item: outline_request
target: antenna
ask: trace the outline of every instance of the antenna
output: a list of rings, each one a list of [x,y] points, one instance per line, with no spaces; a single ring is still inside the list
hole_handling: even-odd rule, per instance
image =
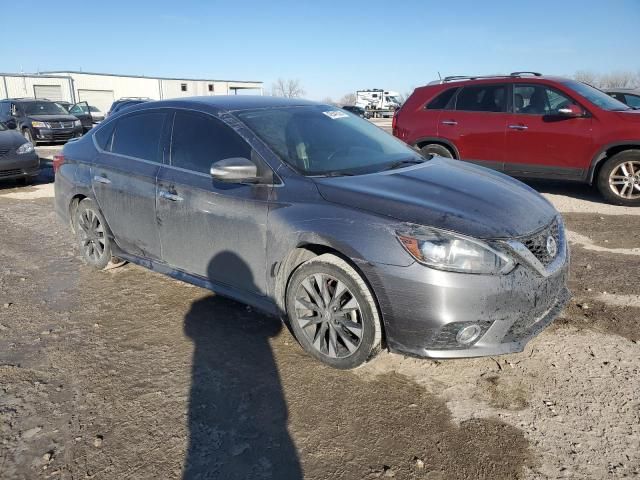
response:
[[[440,72],[439,71],[437,72],[439,79],[439,80],[443,80],[442,79]]]

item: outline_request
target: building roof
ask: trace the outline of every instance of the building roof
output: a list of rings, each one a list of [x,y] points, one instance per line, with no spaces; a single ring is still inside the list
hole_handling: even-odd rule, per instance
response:
[[[37,75],[43,74],[41,75],[70,75],[75,74],[118,77],[135,78],[140,78],[156,80],[192,81],[219,82],[242,83],[255,83],[262,84],[262,81],[236,80],[216,79],[194,78],[184,78],[162,77],[153,76],[135,75],[104,73],[67,70],[61,71],[49,71],[41,72]]]

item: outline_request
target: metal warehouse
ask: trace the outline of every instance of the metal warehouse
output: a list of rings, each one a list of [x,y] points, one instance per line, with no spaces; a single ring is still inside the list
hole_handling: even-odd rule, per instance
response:
[[[107,111],[114,100],[125,97],[147,97],[153,99],[163,99],[201,95],[231,95],[245,92],[262,95],[264,84],[260,81],[247,81],[204,79],[187,79],[108,74],[71,71],[54,71],[35,74],[0,74],[0,98],[23,97],[45,98],[51,100],[62,100],[71,102],[86,101],[103,111]]]

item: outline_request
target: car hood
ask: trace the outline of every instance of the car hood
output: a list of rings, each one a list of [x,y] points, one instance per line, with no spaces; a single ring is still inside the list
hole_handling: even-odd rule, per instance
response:
[[[620,118],[627,121],[635,122],[640,123],[640,110],[627,110],[629,111],[616,112],[616,115]]]
[[[60,121],[68,122],[78,120],[75,116],[68,114],[69,115],[59,114],[44,114],[40,115],[27,115],[28,118],[32,120],[46,122],[55,121],[59,122]]]
[[[327,201],[394,218],[403,222],[436,227],[479,238],[511,238],[528,234],[550,223],[558,213],[547,200],[527,185],[500,173],[485,168],[455,160],[435,157],[431,160],[418,166],[366,175],[314,179],[321,196]]]
[[[14,130],[6,130],[4,131],[0,131],[0,149],[14,149],[27,142],[24,136]]]

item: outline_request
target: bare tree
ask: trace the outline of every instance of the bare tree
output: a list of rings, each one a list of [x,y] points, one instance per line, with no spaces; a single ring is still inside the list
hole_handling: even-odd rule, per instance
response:
[[[278,78],[272,85],[272,95],[274,96],[292,98],[296,98],[304,96],[306,92],[305,91],[302,86],[300,80],[296,79],[286,79]]]
[[[331,97],[325,97],[322,101],[322,103],[335,106],[338,106],[338,103],[334,101]]]
[[[602,89],[611,88],[629,88],[640,87],[640,72],[636,73],[625,71],[614,72],[607,74],[598,74],[587,71],[579,71],[574,74],[574,79],[575,79]]]
[[[355,105],[356,101],[356,97],[355,93],[347,93],[341,98],[339,103],[344,106],[345,105]]]

